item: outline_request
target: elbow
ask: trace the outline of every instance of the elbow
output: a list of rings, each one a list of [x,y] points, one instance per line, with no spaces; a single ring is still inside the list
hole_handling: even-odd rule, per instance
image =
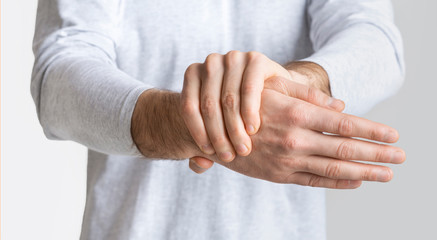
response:
[[[56,121],[56,115],[54,109],[52,105],[56,103],[56,99],[48,100],[51,98],[49,93],[53,91],[44,91],[45,85],[45,81],[47,77],[49,71],[49,67],[42,63],[36,57],[35,63],[32,74],[30,92],[35,104],[36,111],[39,122],[42,128],[44,134],[48,139],[53,140],[62,140],[56,135],[54,130]]]
[[[36,104],[37,106],[37,114],[39,122],[42,128],[44,134],[47,139],[52,140],[62,140],[56,133],[55,135],[56,130],[54,130],[60,127],[56,125],[56,115],[52,113],[47,105],[42,101],[38,104]]]
[[[391,80],[386,82],[388,83],[384,88],[384,92],[380,94],[382,95],[382,100],[393,96],[399,92],[403,85],[405,80],[405,64],[401,54],[396,54],[396,61],[394,60],[392,61],[393,63],[391,68],[387,66],[387,70],[385,78]],[[386,94],[383,93],[385,92]]]

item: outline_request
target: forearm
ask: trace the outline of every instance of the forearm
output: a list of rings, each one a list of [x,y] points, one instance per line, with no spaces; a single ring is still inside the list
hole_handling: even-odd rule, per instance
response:
[[[107,154],[126,155],[140,155],[132,139],[130,128],[132,112],[139,95],[147,89],[151,88],[118,68],[116,47],[119,32],[117,26],[119,6],[117,1],[106,2],[99,0],[87,1],[48,0],[39,1],[33,48],[35,55],[35,61],[32,75],[31,90],[41,124],[47,137],[51,139],[59,139],[75,141],[93,150]]]
[[[151,89],[142,93],[138,99],[132,117],[131,128],[132,138],[140,151],[146,158],[173,159],[184,159],[195,156],[203,155],[197,147],[186,126],[180,112],[180,93],[161,90]]]
[[[319,65],[315,63],[306,61],[293,61],[284,66],[289,72],[292,78],[292,80],[318,89],[331,97],[330,85],[328,76],[325,70]]]
[[[139,154],[133,143],[130,133],[130,121],[133,108],[138,97],[147,87],[142,83],[128,76],[111,65],[99,60],[94,57],[70,56],[63,55],[57,57],[56,61],[46,66],[40,58],[36,62],[41,66],[41,70],[36,66],[32,82],[32,91],[37,107],[39,119],[46,135],[49,139],[71,140],[84,145],[89,148],[103,153],[123,155],[135,155]],[[93,50],[89,49],[90,56]]]
[[[311,40],[313,44],[314,54],[302,60],[317,63],[325,69],[329,77],[331,92],[334,97],[341,99],[346,103],[346,112],[356,114],[363,114],[377,103],[393,94],[398,90],[402,83],[404,71],[402,43],[400,35],[393,22],[393,15],[390,1],[386,0],[376,1],[367,0],[359,1],[333,1],[322,0],[318,1],[311,1],[308,9]],[[332,16],[332,12],[337,13]]]

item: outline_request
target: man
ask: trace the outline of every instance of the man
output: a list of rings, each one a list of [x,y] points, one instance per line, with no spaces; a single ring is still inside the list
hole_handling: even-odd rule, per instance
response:
[[[370,164],[374,162],[401,163],[406,157],[401,149],[350,138],[355,137],[394,143],[398,138],[397,132],[390,127],[340,112],[345,106],[328,95],[344,100],[348,114],[362,114],[380,101],[396,92],[403,79],[403,60],[400,36],[393,23],[390,1],[303,1],[155,1],[93,1],[41,0],[39,4],[34,46],[36,58],[32,81],[32,92],[41,124],[48,138],[73,140],[89,147],[87,198],[81,239],[325,239],[324,190],[299,185],[334,188],[356,188],[364,181],[389,181],[393,175],[389,168]],[[200,173],[212,166],[211,160],[219,164],[203,175],[192,174],[186,166],[186,161],[170,160],[191,158],[189,167]],[[349,160],[367,161],[367,165]]]

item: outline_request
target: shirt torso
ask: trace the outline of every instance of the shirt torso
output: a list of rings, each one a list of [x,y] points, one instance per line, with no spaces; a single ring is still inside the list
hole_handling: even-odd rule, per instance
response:
[[[81,239],[325,239],[324,191],[320,189],[273,183],[243,176],[217,164],[201,176],[189,171],[188,161],[157,160],[109,155],[89,151],[87,200]],[[288,1],[183,1],[156,0],[152,1],[125,1],[120,5],[118,33],[116,46],[118,67],[131,76],[157,88],[181,91],[184,71],[191,63],[203,62],[207,55],[215,52],[223,54],[231,50],[258,51],[281,64],[307,57],[313,52],[308,34],[306,7],[307,2],[302,0]]]

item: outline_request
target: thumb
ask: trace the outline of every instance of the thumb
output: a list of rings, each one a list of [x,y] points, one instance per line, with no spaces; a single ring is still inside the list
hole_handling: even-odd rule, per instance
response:
[[[344,102],[338,99],[329,96],[320,90],[288,79],[280,77],[272,77],[267,79],[265,83],[265,88],[274,90],[291,97],[297,98],[301,100],[306,101],[315,105],[336,111],[341,112],[344,110],[345,106]]]
[[[201,157],[196,156],[189,159],[189,165],[190,169],[196,173],[200,174],[204,172],[213,166],[214,162],[208,159]]]

